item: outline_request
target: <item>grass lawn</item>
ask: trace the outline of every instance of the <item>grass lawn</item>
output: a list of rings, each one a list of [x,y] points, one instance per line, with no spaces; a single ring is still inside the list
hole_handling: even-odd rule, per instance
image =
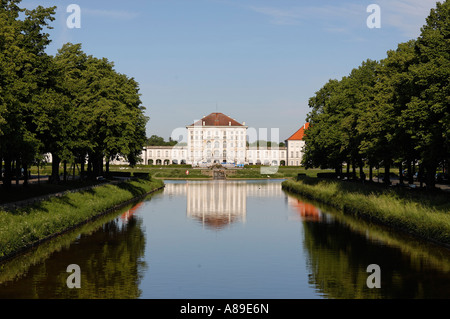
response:
[[[124,171],[133,173],[136,172],[148,172],[155,178],[193,179],[210,179],[212,178],[202,174],[202,169],[193,168],[187,165],[152,166],[143,165],[139,165],[133,168],[126,166],[113,166],[110,168],[111,172],[124,172]],[[254,166],[246,166],[245,168],[237,169],[230,169],[230,171],[235,171],[235,173],[228,176],[229,179],[243,179],[247,178],[252,179],[262,179],[273,178],[280,179],[296,178],[298,173],[304,173],[311,177],[316,177],[318,172],[335,172],[332,170],[310,169],[307,170],[302,167],[278,167],[278,171],[274,174],[269,174],[261,173],[261,168],[266,168],[268,167]],[[185,175],[187,170],[189,171],[189,175]]]
[[[202,174],[200,169],[191,168],[191,165],[170,165],[166,166],[148,165],[136,165],[134,168],[127,165],[110,165],[110,172],[128,172],[132,174],[135,172],[146,172],[156,178],[167,179],[171,178],[178,179],[208,179],[209,177]],[[305,174],[310,177],[316,177],[318,172],[334,172],[334,170],[328,169],[305,169],[304,167],[282,166],[278,167],[278,171],[274,174],[261,174],[261,169],[263,166],[247,166],[242,169],[236,169],[235,175],[229,174],[230,179],[236,178],[267,179],[265,178],[287,179],[296,178],[299,173]],[[40,168],[40,175],[49,175],[51,172],[51,165],[48,164]],[[374,179],[377,173],[383,174],[384,170],[383,167],[379,171],[375,170],[373,171]],[[38,170],[35,165],[31,170],[32,175],[37,175]],[[68,167],[68,174],[72,177],[72,171]],[[364,170],[367,176],[369,172],[368,168]],[[394,167],[391,172],[394,173],[398,173]],[[359,170],[357,170],[355,175],[359,176]],[[186,170],[189,170],[189,175],[186,175]],[[61,166],[60,172],[62,175],[63,171]],[[78,176],[78,171],[76,170],[75,175]]]

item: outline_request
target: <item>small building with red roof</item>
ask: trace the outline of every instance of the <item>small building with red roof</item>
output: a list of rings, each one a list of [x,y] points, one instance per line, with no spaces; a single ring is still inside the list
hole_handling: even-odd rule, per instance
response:
[[[287,156],[286,165],[291,166],[300,166],[303,158],[305,142],[304,139],[306,132],[309,127],[309,123],[306,123],[290,137],[286,141],[287,152]]]

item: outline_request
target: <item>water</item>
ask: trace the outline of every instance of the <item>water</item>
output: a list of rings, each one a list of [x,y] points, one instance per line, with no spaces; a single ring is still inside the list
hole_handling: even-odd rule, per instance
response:
[[[450,251],[364,222],[282,191],[280,181],[167,181],[165,189],[126,209],[103,217],[99,220],[41,246],[0,266],[0,298],[132,298],[155,299],[242,299],[391,298],[450,298]],[[81,289],[68,289],[66,282],[70,274],[66,271],[69,264],[78,264],[81,270]],[[369,289],[366,283],[368,276],[367,267],[372,264],[380,265],[381,272],[381,288]]]

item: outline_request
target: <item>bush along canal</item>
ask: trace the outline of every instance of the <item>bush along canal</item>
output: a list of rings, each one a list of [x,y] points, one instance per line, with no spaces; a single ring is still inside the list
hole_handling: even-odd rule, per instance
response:
[[[443,246],[450,247],[450,203],[448,194],[443,191],[431,192],[411,192],[407,190],[381,187],[377,185],[364,185],[356,183],[337,181],[305,178],[299,181],[290,180],[283,182],[282,186],[284,190],[318,201],[336,208],[345,214],[350,214],[407,233]]]
[[[72,192],[60,197],[54,197],[11,211],[0,211],[0,262],[10,258],[28,249],[82,225],[96,218],[119,208],[137,199],[164,187],[164,182],[160,180],[153,180],[149,178],[142,178],[122,182],[117,184],[108,184],[77,192]]]

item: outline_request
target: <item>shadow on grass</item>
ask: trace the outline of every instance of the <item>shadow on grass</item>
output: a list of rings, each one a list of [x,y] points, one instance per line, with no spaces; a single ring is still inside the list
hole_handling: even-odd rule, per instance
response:
[[[20,204],[14,209],[8,210],[12,215],[30,214],[32,210],[38,210],[42,212],[50,212],[51,210],[52,203],[60,205],[67,205],[74,208],[77,207],[77,200],[70,198],[69,194],[76,193],[83,195],[88,193],[92,196],[98,195],[95,191],[95,186],[102,186],[102,184],[91,182],[75,182],[65,185],[56,184],[32,185],[36,188],[42,188],[39,190],[31,193],[27,193],[28,198],[22,199],[25,202]],[[77,190],[86,187],[93,187],[78,191]],[[44,197],[39,199],[39,196],[35,194],[40,194]],[[15,204],[11,200],[10,203]],[[27,191],[27,188],[23,189]],[[25,195],[21,196],[25,198]],[[37,200],[34,203],[33,200]]]
[[[133,196],[133,197],[137,197],[145,194],[147,191],[145,188],[141,187],[139,187],[130,183],[126,182],[127,183],[120,183],[116,185],[119,188],[123,190],[129,191]]]
[[[65,183],[55,184],[47,183],[35,184],[31,184],[26,186],[22,185],[18,186],[14,185],[10,189],[6,189],[2,186],[0,186],[0,205],[7,204],[20,201],[24,201],[32,198],[50,195],[63,192],[74,190],[81,188],[93,186],[97,185],[101,185],[101,183],[94,181],[69,181]]]
[[[76,203],[66,195],[58,197],[53,197],[49,199],[36,202],[30,205],[25,206],[9,211],[13,215],[30,215],[33,211],[37,211],[47,213],[51,213],[52,209],[51,208],[53,203],[60,205],[65,205],[69,206],[73,208],[77,207]]]

